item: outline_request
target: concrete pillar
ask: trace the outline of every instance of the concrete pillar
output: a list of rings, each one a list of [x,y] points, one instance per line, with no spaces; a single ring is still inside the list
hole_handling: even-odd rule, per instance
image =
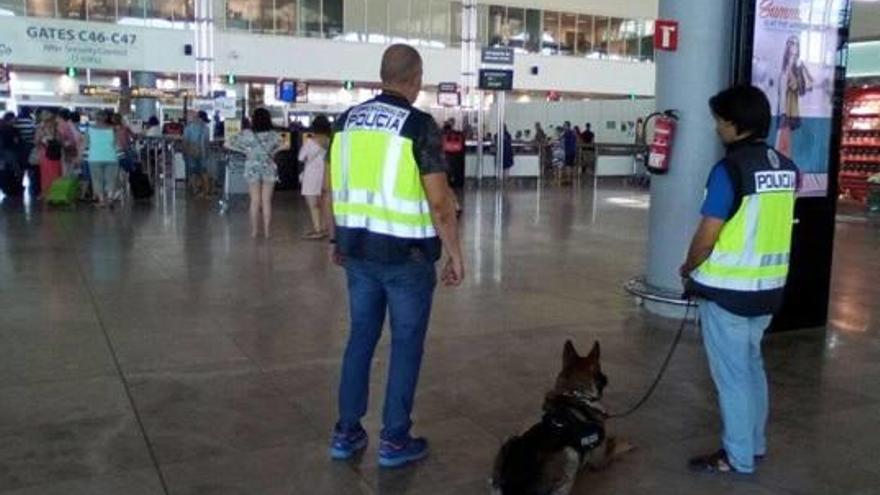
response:
[[[158,116],[157,100],[154,98],[133,98],[135,109],[135,118],[145,122],[154,115]],[[156,88],[157,75],[152,72],[132,72],[132,86]]]
[[[734,0],[660,0],[659,18],[679,21],[679,40],[677,52],[656,52],[656,93],[658,110],[676,109],[680,116],[668,174],[652,178],[647,273],[646,279],[649,285],[664,290],[679,293],[682,289],[678,268],[684,260],[689,243],[699,219],[699,210],[704,193],[705,183],[712,165],[722,156],[723,149],[715,133],[713,120],[708,105],[709,98],[730,84],[731,36],[734,23]],[[653,312],[668,316],[681,316],[681,309],[658,303],[647,303],[646,308]]]

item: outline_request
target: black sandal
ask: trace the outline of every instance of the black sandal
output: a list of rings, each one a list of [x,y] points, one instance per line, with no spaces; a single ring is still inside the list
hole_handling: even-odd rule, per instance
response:
[[[695,457],[689,460],[688,466],[692,471],[708,473],[736,473],[737,471],[730,462],[724,449],[721,449],[714,453],[702,456]]]

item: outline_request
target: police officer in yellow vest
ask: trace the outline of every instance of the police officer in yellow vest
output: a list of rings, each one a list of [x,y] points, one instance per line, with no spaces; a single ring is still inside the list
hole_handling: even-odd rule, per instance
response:
[[[690,468],[700,471],[752,473],[756,462],[766,454],[765,430],[768,414],[768,387],[761,352],[761,340],[773,314],[779,309],[788,271],[794,207],[798,174],[795,164],[765,143],[771,120],[770,105],[762,90],[749,86],[739,86],[721,92],[710,100],[717,132],[727,148],[727,155],[711,172],[701,213],[702,220],[692,242],[687,259],[680,269],[691,293],[700,298],[699,309],[704,341],[711,373],[717,389],[723,425],[722,448],[716,452],[691,459]]]
[[[448,258],[440,276],[445,285],[459,286],[465,275],[458,235],[454,196],[449,188],[440,130],[430,115],[413,107],[422,87],[422,61],[418,52],[408,45],[393,45],[386,50],[381,66],[382,94],[345,112],[339,119],[331,147],[327,197],[335,226],[331,252],[333,260],[344,267],[347,274],[351,323],[350,335],[344,357],[339,392],[339,417],[329,451],[333,459],[349,459],[367,446],[367,435],[360,423],[367,410],[371,361],[388,312],[390,316],[391,348],[378,463],[384,467],[398,467],[426,457],[428,450],[427,440],[410,436],[412,410],[436,281],[435,265],[444,250]]]

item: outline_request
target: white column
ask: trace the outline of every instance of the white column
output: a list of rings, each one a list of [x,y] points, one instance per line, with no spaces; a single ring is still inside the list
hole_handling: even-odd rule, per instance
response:
[[[734,23],[734,0],[660,0],[660,18],[679,21],[678,51],[672,52],[658,51],[655,55],[657,72],[656,93],[658,110],[676,109],[680,114],[668,174],[652,178],[647,279],[649,285],[668,291],[680,292],[682,288],[678,272],[699,219],[699,210],[704,194],[705,183],[712,166],[723,156],[723,149],[715,133],[714,122],[708,106],[709,98],[730,84],[732,30]],[[680,309],[650,302],[646,307],[651,311],[670,316],[680,315]]]

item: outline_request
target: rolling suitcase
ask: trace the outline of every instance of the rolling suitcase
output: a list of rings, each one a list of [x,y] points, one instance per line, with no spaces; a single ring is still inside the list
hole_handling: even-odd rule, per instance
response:
[[[50,204],[57,206],[68,206],[73,205],[79,196],[80,188],[78,179],[73,177],[62,177],[52,182],[45,200]]]

